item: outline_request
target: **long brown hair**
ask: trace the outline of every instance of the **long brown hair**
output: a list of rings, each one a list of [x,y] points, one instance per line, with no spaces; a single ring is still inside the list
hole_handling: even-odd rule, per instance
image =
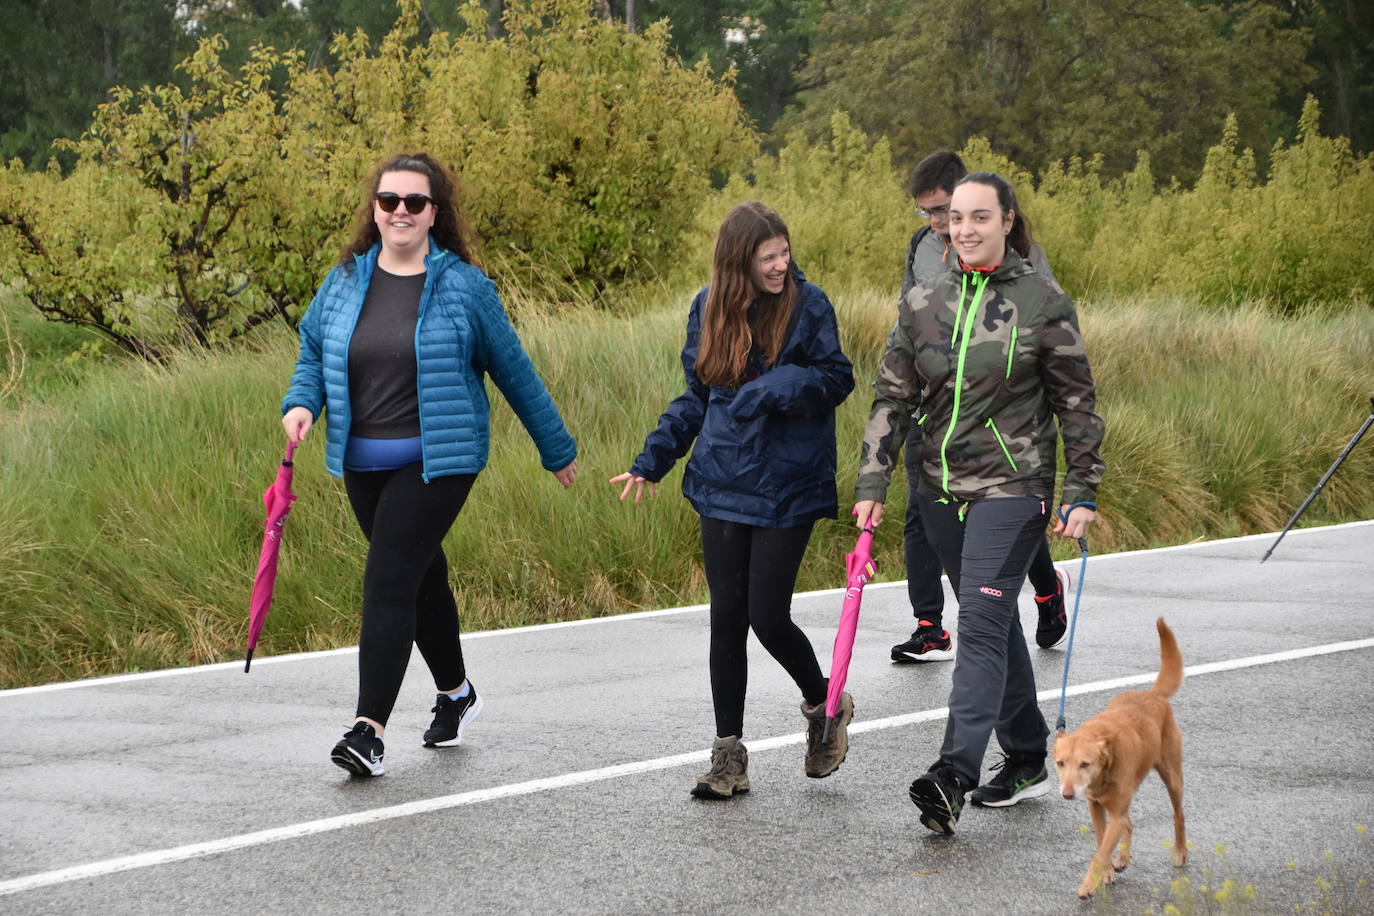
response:
[[[457,254],[466,262],[475,264],[474,253],[476,238],[458,206],[458,187],[455,177],[427,152],[398,154],[379,165],[370,179],[366,196],[357,213],[355,232],[352,238],[344,247],[340,256],[340,264],[351,264],[354,256],[365,254],[380,240],[380,232],[375,223],[373,202],[382,177],[386,173],[408,171],[426,175],[430,185],[430,196],[436,211],[430,233],[438,245]]]
[[[760,202],[747,202],[737,206],[727,215],[718,232],[702,322],[695,371],[700,381],[711,386],[734,386],[741,383],[750,351],[757,342],[767,365],[773,366],[781,353],[798,294],[798,287],[790,264],[781,292],[775,295],[755,290],[751,280],[754,257],[760,245],[774,238],[790,239],[787,227],[777,213]],[[756,298],[758,304],[752,327],[746,310]]]
[[[1004,215],[1008,212],[1014,212],[1014,220],[1007,236],[1007,245],[1019,253],[1022,258],[1028,258],[1034,241],[1029,219],[1019,206],[1010,183],[999,174],[987,171],[981,171],[969,174],[957,182],[956,187],[968,183],[977,183],[993,188],[996,193],[999,205]]]

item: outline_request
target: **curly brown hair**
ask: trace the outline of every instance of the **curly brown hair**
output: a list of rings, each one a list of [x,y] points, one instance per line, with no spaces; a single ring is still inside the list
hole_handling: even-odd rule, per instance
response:
[[[352,263],[354,256],[365,254],[381,239],[374,218],[373,202],[382,177],[386,173],[404,171],[425,175],[430,185],[430,194],[436,213],[430,233],[438,245],[456,254],[466,262],[476,264],[474,249],[477,243],[475,234],[465,219],[458,205],[458,184],[453,174],[429,154],[417,152],[396,155],[380,164],[371,176],[365,198],[358,210],[354,234],[341,252],[339,263],[347,265]]]

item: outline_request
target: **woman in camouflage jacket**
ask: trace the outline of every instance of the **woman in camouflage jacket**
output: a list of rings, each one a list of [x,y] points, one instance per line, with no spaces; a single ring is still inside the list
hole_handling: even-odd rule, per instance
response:
[[[958,257],[948,272],[916,284],[904,298],[875,385],[875,395],[864,439],[854,507],[860,526],[879,523],[891,470],[914,412],[924,431],[918,497],[925,528],[958,596],[960,637],[945,740],[938,760],[909,790],[928,829],[952,834],[967,790],[978,784],[986,744],[994,730],[1006,755],[1001,774],[974,792],[974,801],[1001,807],[1049,791],[1045,760],[1048,729],[1037,705],[1033,672],[1015,604],[1033,552],[1043,534],[1053,502],[1058,438],[1063,437],[1067,470],[1056,533],[1079,538],[1094,518],[1104,424],[1095,411],[1094,386],[1072,302],[1029,265],[1030,231],[1006,180],[989,172],[968,175],[956,187],[950,210],[952,244]]]

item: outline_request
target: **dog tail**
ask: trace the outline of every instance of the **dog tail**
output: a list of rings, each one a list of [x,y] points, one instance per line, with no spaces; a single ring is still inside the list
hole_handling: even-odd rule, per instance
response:
[[[1157,620],[1157,629],[1160,641],[1161,667],[1155,683],[1152,688],[1152,692],[1161,694],[1165,697],[1172,697],[1180,687],[1184,677],[1182,657],[1173,633],[1160,616]]]

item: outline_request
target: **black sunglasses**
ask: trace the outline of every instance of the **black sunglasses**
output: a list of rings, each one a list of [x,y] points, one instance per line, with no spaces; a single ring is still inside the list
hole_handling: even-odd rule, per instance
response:
[[[421,213],[427,205],[435,202],[429,197],[422,194],[408,194],[403,197],[393,192],[380,192],[375,195],[375,200],[384,213],[393,213],[403,201],[408,213],[412,215]]]

